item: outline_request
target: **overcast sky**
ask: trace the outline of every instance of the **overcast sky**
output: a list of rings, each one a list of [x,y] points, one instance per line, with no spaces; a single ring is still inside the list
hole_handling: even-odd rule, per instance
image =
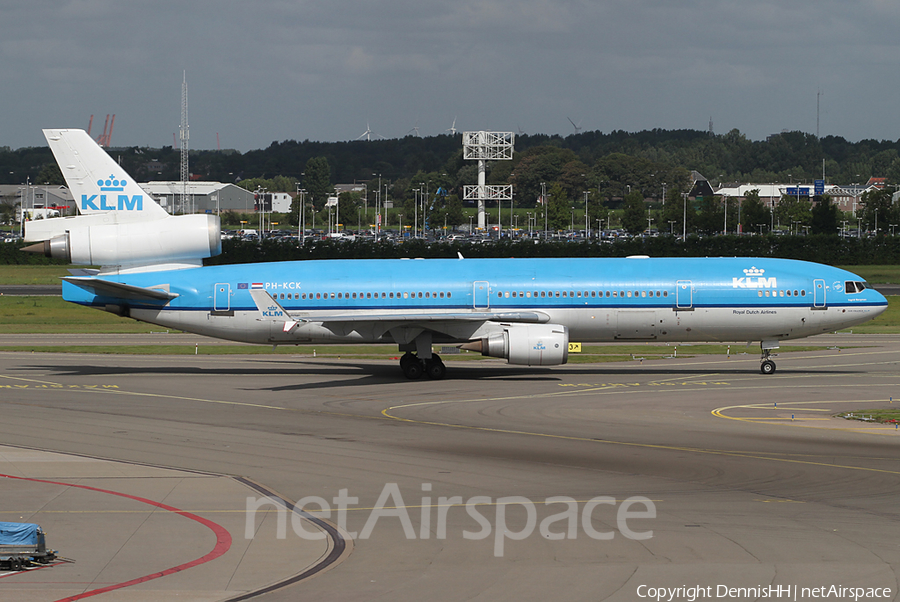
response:
[[[816,133],[817,91],[820,96],[820,135],[840,135],[850,140],[900,138],[898,78],[900,3],[896,0],[450,0],[219,0],[0,0],[0,147],[44,146],[42,127],[86,128],[93,113],[93,137],[101,133],[106,114],[116,114],[112,145],[170,146],[180,123],[182,74],[186,71],[189,90],[190,148],[215,149],[217,132],[223,148],[256,149],[281,140],[352,140],[370,127],[373,136],[402,137],[418,125],[420,135],[442,134],[456,120],[457,130],[491,130],[569,135],[574,130],[567,117],[586,130],[707,129],[711,118],[716,134],[738,129],[753,140],[787,129]]]

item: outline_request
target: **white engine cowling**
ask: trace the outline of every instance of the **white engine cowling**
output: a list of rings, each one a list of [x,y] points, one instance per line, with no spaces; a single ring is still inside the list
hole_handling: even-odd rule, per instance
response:
[[[565,326],[552,324],[514,324],[505,326],[502,332],[493,333],[474,344],[462,347],[481,351],[482,355],[507,359],[510,364],[523,365],[557,365],[566,364],[568,357],[568,331]]]
[[[70,218],[65,233],[44,241],[42,249],[46,256],[65,260],[78,265],[117,265],[154,264],[194,262],[222,253],[219,216],[202,214],[171,216],[159,220],[85,225],[78,224],[78,218]]]

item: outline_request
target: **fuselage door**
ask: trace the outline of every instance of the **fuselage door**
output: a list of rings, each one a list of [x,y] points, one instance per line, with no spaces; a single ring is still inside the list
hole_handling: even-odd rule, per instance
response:
[[[230,303],[231,291],[229,283],[215,283],[214,302],[214,311],[226,311],[230,310]]]
[[[688,280],[680,280],[676,282],[676,309],[692,309],[692,296],[693,290],[692,281]]]
[[[473,284],[473,309],[485,309],[489,308],[489,297],[490,289],[488,281],[475,281]]]
[[[813,282],[814,299],[813,303],[813,307],[823,309],[826,307],[826,290],[825,281],[822,279],[815,279]]]

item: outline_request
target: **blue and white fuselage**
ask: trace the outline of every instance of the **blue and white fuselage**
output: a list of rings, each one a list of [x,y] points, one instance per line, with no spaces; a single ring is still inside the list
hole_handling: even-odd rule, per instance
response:
[[[412,344],[423,332],[429,333],[429,343],[466,343],[515,327],[537,324],[561,325],[572,341],[762,341],[775,343],[846,328],[869,320],[886,309],[886,299],[851,272],[827,266],[795,260],[748,258],[638,258],[359,260],[300,261],[208,267],[92,278],[170,294],[166,299],[130,299],[70,277],[62,292],[67,301],[114,310],[146,322],[220,338],[254,343],[285,344],[318,341]],[[254,302],[253,291],[265,291],[267,305]]]

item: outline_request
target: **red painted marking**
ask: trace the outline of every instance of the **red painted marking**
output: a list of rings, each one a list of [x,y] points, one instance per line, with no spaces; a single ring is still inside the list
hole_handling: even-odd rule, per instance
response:
[[[210,552],[199,558],[161,571],[124,582],[88,591],[72,596],[57,600],[56,602],[71,602],[146,582],[183,571],[211,561],[221,556],[230,549],[232,542],[231,534],[222,526],[198,515],[178,509],[172,506],[144,498],[119,492],[81,485],[7,475],[0,474],[0,478],[8,478],[39,483],[43,483],[75,488],[113,495],[140,502],[168,511],[197,522],[209,528],[216,536],[216,544]]]

